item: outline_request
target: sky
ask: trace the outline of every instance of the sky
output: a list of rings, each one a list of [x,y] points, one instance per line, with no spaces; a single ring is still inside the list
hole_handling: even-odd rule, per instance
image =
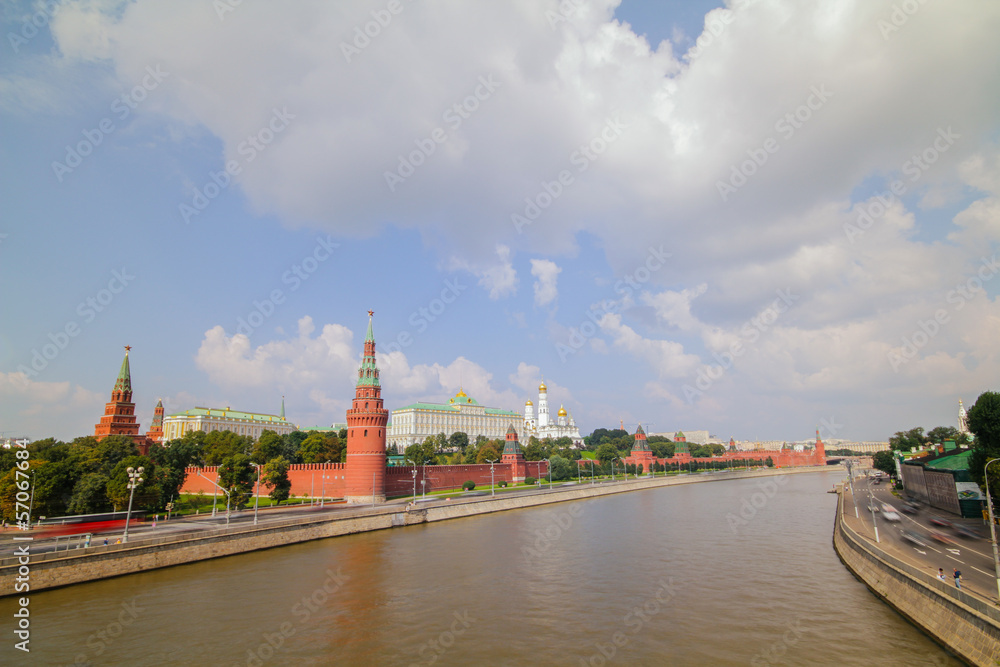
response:
[[[169,414],[202,405],[276,414],[284,396],[287,418],[303,427],[344,422],[371,309],[386,408],[450,398],[461,388],[485,405],[521,411],[544,378],[553,410],[564,404],[583,431],[642,423],[648,432],[705,429],[722,439],[795,440],[812,436],[875,441],[916,426],[957,425],[958,402],[998,388],[1000,183],[1000,2],[902,3],[881,0],[674,2],[591,0],[271,2],[266,1],[5,2],[0,13],[0,434],[35,438],[92,435],[129,344],[136,413],[145,432],[159,398]]]

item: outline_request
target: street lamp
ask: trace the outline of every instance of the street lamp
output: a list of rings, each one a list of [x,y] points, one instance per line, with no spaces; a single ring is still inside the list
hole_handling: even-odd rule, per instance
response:
[[[322,474],[322,482],[321,495],[320,508],[324,507],[325,495],[325,480],[327,477],[327,470],[326,466],[331,462],[328,460],[324,462],[324,468]]]
[[[225,493],[227,497],[227,514],[226,512],[227,526],[228,526],[230,522],[229,504],[230,492],[226,489],[220,486],[215,482],[209,478],[197,471],[196,472],[197,475],[200,476],[210,482],[215,487],[217,496],[217,491],[221,489]],[[214,501],[213,503],[213,518],[216,514]]]
[[[991,499],[989,491],[989,483],[987,473],[988,466],[995,461],[1000,460],[996,458],[987,462],[984,467],[984,479],[987,495],[987,504],[989,512],[991,535],[991,539],[993,551],[995,569],[997,578],[998,594],[1000,598],[1000,555],[998,555],[998,548],[996,536],[995,523]]]
[[[487,462],[490,463],[491,469],[491,497],[495,497],[494,471],[494,464],[497,460],[492,460],[486,459]]]
[[[591,472],[591,481],[593,485],[595,483],[594,476],[594,460],[590,458]]]
[[[254,516],[253,524],[254,526],[258,525],[258,511],[259,489],[261,477],[262,464],[251,463],[256,467],[258,471],[258,476],[254,495],[255,499]]]
[[[144,467],[139,467],[135,469],[130,466],[126,470],[129,480],[127,487],[130,489],[130,497],[123,540],[123,543],[127,543],[129,526],[131,514],[135,488],[143,482],[142,475],[144,471]]]
[[[417,476],[416,466],[415,462],[414,462],[409,459],[405,460],[413,465],[412,473],[413,483],[413,502],[415,505],[416,497],[415,489],[416,487],[416,474]]]

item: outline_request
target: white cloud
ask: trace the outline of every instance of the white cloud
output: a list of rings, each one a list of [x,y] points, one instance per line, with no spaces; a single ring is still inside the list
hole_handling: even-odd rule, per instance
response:
[[[531,275],[537,278],[534,284],[534,298],[536,306],[545,306],[553,302],[558,297],[557,281],[558,275],[562,270],[556,263],[549,260],[531,259]]]

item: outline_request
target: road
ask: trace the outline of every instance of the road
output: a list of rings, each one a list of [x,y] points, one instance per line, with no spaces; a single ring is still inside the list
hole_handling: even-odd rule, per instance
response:
[[[966,519],[926,506],[911,515],[900,512],[901,522],[887,522],[880,513],[873,514],[868,507],[872,499],[879,508],[883,503],[890,504],[898,510],[906,501],[893,495],[889,483],[874,484],[863,476],[854,478],[853,498],[849,486],[845,494],[844,513],[849,525],[865,538],[875,542],[873,523],[878,527],[879,548],[921,569],[930,577],[937,577],[938,567],[944,569],[949,586],[954,584],[953,569],[957,568],[962,574],[962,588],[998,602],[998,591],[988,525],[981,519]],[[930,518],[936,516],[944,518],[955,524],[964,525],[987,537],[971,538],[959,536],[954,529],[936,526],[930,523]],[[903,538],[903,530],[916,532],[924,536],[925,545],[917,545]],[[941,543],[929,538],[932,532],[942,533],[951,543]],[[857,504],[857,518],[855,518],[855,500]]]

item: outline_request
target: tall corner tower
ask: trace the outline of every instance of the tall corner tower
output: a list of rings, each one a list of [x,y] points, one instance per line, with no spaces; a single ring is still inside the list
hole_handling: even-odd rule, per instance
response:
[[[132,389],[130,373],[129,354],[130,346],[125,346],[125,355],[111,395],[111,401],[106,404],[105,413],[100,419],[100,423],[96,424],[94,435],[98,441],[111,435],[125,435],[130,437],[138,443],[145,441],[145,437],[139,435],[139,425],[134,414],[135,406],[132,402]]]
[[[375,344],[372,326],[373,311],[369,310],[369,321],[364,346],[364,356],[358,372],[355,397],[346,417],[348,434],[347,439],[345,500],[351,504],[385,503],[386,445],[386,428],[389,412],[384,408],[375,353]]]

